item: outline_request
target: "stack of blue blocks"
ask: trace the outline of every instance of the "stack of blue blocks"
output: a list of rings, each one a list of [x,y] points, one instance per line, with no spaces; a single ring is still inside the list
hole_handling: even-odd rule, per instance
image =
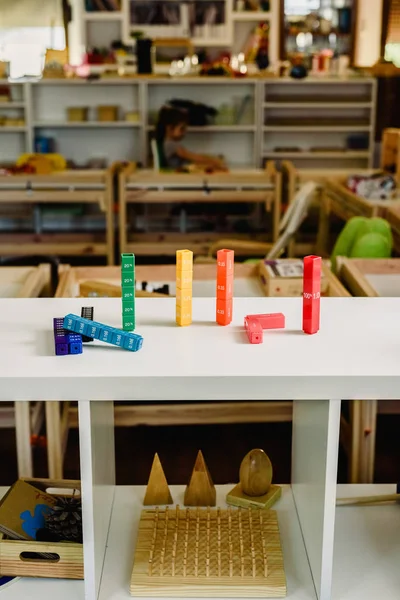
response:
[[[82,336],[78,334],[66,332],[63,325],[63,318],[53,318],[53,325],[55,348],[56,355],[80,354],[83,352],[82,343]]]
[[[124,331],[87,319],[69,313],[64,319],[63,328],[74,333],[96,339],[134,352],[138,351],[143,346],[143,339],[140,335]]]

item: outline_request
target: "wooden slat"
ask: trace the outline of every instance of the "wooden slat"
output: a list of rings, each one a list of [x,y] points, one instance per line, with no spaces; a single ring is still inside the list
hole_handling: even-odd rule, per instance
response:
[[[14,202],[31,204],[34,203],[44,203],[48,202],[53,204],[64,203],[77,203],[82,204],[91,203],[104,204],[104,194],[100,191],[67,191],[53,190],[49,191],[35,190],[28,191],[2,190],[0,189],[0,202]]]
[[[212,424],[253,423],[278,422],[290,422],[292,418],[292,402],[287,401],[271,402],[253,402],[217,402],[213,403],[169,404],[162,403],[153,405],[149,404],[143,405],[131,405],[127,404],[115,406],[115,427],[130,427],[142,425],[151,426],[171,425]],[[76,407],[70,407],[70,427],[78,427],[78,412]]]
[[[227,191],[213,190],[207,193],[201,190],[168,191],[126,191],[126,203],[142,204],[157,203],[161,204],[170,203],[188,204],[193,202],[206,204],[223,202],[224,203],[262,203],[273,202],[273,192],[263,191],[234,191],[236,190]]]

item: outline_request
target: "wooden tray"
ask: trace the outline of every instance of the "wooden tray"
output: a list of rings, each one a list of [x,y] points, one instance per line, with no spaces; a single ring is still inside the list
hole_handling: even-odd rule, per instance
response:
[[[45,542],[12,540],[6,539],[0,532],[0,576],[17,576],[51,578],[84,579],[83,552],[83,544],[67,542],[49,543]],[[56,488],[60,490],[60,496],[63,489],[80,489],[80,481],[68,480],[33,479],[24,479],[33,483],[38,487],[57,496]]]
[[[244,597],[277,598],[286,596],[286,580],[276,511],[251,509],[178,509],[167,509],[156,508],[142,511],[139,527],[130,590],[132,596],[172,597]]]

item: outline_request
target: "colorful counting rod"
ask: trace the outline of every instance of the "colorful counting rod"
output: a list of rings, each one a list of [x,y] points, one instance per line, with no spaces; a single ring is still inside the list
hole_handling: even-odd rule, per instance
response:
[[[143,339],[140,335],[123,331],[112,327],[71,314],[68,314],[64,319],[64,329],[114,345],[134,352],[139,350],[143,344]]]

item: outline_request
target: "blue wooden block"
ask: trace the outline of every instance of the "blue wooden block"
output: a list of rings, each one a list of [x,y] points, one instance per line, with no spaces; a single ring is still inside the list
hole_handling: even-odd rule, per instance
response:
[[[69,348],[70,355],[71,354],[81,354],[83,351],[82,340],[79,341],[70,343]]]
[[[83,335],[83,334],[87,335],[85,330],[86,324],[85,322],[78,322],[76,328],[75,326],[75,331],[79,334]]]
[[[143,344],[143,339],[142,337],[135,334],[126,333],[124,337],[124,343],[123,347],[127,350],[132,351],[136,351],[140,350]]]
[[[66,329],[73,332],[76,324],[76,317],[73,315],[67,315],[64,319],[63,325],[64,329]]]
[[[64,355],[68,355],[69,352],[68,345],[67,343],[56,343],[55,346],[55,351],[57,356]]]
[[[79,329],[83,328],[84,335],[92,334],[95,333],[94,338],[104,342],[119,346],[131,351],[138,351],[142,346],[143,342],[143,338],[137,334],[127,333],[115,328],[79,317],[75,315],[70,314],[65,317],[63,324],[65,329],[75,331],[79,325]]]
[[[124,336],[123,332],[117,330],[112,332],[112,336],[111,343],[114,345],[118,346],[123,347]]]
[[[81,317],[91,321],[93,321],[94,315],[94,307],[82,307],[81,310]],[[83,336],[82,341],[85,342],[92,342],[93,340],[93,336]]]
[[[112,332],[109,328],[105,327],[101,330],[99,340],[108,343],[113,343],[111,342],[112,338]]]

